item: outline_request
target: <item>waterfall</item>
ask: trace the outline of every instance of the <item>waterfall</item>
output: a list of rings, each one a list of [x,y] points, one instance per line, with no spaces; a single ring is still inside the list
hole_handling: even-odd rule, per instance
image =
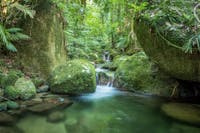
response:
[[[110,62],[110,53],[108,52],[104,52],[103,57],[104,62]]]
[[[100,68],[96,68],[96,77],[97,85],[102,86],[112,87],[113,86],[114,78],[114,73],[109,71],[105,69]]]

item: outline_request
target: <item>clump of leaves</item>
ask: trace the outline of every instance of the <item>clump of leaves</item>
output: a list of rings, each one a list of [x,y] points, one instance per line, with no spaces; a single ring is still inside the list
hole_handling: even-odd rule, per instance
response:
[[[199,8],[199,4],[200,0],[166,0],[162,1],[158,0],[151,0],[148,5],[143,11],[139,13],[139,18],[148,22],[151,26],[155,28],[157,33],[163,38],[169,42],[173,46],[177,48],[179,48],[187,52],[191,53],[195,51],[200,51],[200,23],[198,15],[199,16],[200,15]],[[141,2],[145,2],[148,0],[144,0]]]
[[[19,21],[24,17],[28,16],[31,18],[33,18],[35,14],[35,11],[31,8],[33,8],[33,5],[32,0],[1,0],[0,3],[0,48],[3,47],[4,47],[8,50],[13,51],[11,52],[16,52],[17,50],[14,44],[16,42],[20,40],[26,40],[31,38],[29,36],[22,33],[22,29],[20,28],[15,27],[18,22]]]

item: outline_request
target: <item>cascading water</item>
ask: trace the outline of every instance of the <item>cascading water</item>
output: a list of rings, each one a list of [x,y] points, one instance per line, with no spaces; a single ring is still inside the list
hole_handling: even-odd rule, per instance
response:
[[[105,69],[103,69],[99,67],[97,67],[96,70],[96,74],[97,84],[96,91],[93,93],[91,94],[87,94],[80,97],[83,99],[98,99],[111,96],[119,95],[124,94],[118,90],[117,89],[113,87],[114,75],[115,74]]]
[[[108,52],[104,52],[103,56],[103,60],[106,62],[110,62],[110,53]]]

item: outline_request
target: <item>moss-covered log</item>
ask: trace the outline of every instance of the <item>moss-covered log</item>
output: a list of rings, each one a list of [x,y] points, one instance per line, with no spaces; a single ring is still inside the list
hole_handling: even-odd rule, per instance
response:
[[[26,34],[27,34],[31,37],[30,41],[24,43],[18,47],[18,56],[21,62],[25,69],[26,70],[38,73],[40,73],[45,79],[54,68],[62,63],[64,63],[66,59],[65,42],[63,30],[63,23],[62,16],[56,6],[49,2],[49,0],[38,0],[37,7],[35,8],[36,12],[36,16],[32,20],[28,19],[23,22],[23,26],[25,30]]]
[[[143,48],[147,55],[159,65],[161,69],[169,74],[173,77],[184,80],[200,82],[200,54],[197,52],[192,54],[188,53],[186,53],[182,50],[172,46],[169,43],[156,33],[154,28],[150,27],[147,23],[143,22],[136,21],[135,26],[135,30],[137,38],[140,44]]]

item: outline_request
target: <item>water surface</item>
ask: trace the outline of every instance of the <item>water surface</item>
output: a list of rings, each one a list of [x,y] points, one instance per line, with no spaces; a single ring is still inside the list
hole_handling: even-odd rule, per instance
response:
[[[164,115],[160,109],[160,105],[166,101],[161,100],[161,99],[144,96],[137,95],[133,95],[132,93],[121,92],[112,87],[104,86],[97,86],[97,91],[93,94],[84,95],[80,97],[73,98],[74,104],[70,107],[61,111],[66,115],[66,119],[64,121],[56,123],[51,123],[47,121],[47,114],[41,115],[30,114],[20,119],[16,126],[24,131],[24,133],[200,133],[200,128],[190,125],[185,124],[172,119]]]

